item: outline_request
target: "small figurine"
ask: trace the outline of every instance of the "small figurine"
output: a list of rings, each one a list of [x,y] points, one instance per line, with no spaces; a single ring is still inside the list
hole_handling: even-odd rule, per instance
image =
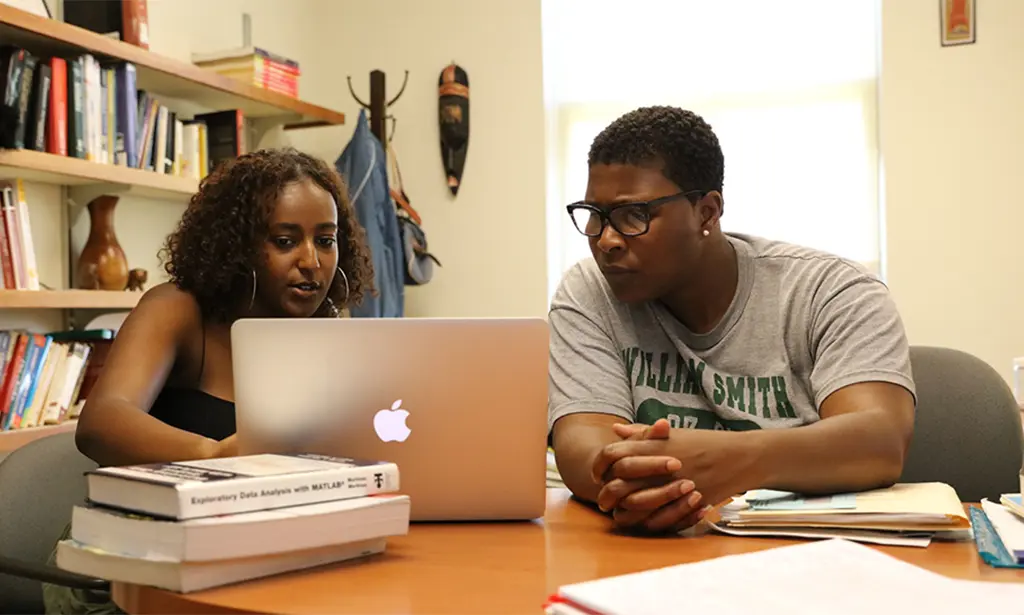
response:
[[[140,268],[134,268],[129,271],[128,277],[128,281],[126,286],[126,290],[133,291],[139,291],[143,290],[148,278],[148,274],[147,270]]]

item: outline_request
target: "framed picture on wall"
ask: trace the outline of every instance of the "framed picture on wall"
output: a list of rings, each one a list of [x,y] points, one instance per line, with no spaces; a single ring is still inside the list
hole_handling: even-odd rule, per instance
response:
[[[941,46],[949,46],[971,44],[976,41],[976,0],[939,0],[940,8],[941,34]]]

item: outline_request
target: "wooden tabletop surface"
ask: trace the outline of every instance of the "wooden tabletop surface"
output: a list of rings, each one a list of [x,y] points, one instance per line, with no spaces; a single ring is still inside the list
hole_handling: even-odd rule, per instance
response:
[[[546,518],[532,522],[452,524],[413,524],[408,535],[390,539],[385,553],[363,561],[344,563],[188,594],[182,594],[114,582],[112,589],[115,601],[129,613],[430,613],[541,613],[544,600],[561,585],[648,569],[793,544],[793,540],[729,537],[697,531],[694,536],[649,538],[621,535],[611,531],[607,517],[569,497],[567,490],[549,488]],[[875,547],[900,559],[953,578],[1024,583],[1024,570],[995,569],[983,563],[977,554],[973,542],[947,543],[936,542],[927,547]]]

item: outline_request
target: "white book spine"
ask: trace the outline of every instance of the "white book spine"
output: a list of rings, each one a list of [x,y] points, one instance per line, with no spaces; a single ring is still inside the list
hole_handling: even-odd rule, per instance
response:
[[[248,475],[244,472],[219,470],[170,464],[166,467],[133,466],[102,469],[89,473],[89,499],[95,503],[156,516],[181,520],[301,505],[396,492],[399,487],[399,470],[396,464],[388,462],[362,462],[305,470]],[[188,480],[190,475],[207,476],[201,480]]]
[[[187,486],[178,489],[178,519],[184,519],[244,512],[366,496],[397,491],[399,482],[398,467],[394,464],[375,465],[351,467],[315,472],[269,476],[257,478],[217,481]]]

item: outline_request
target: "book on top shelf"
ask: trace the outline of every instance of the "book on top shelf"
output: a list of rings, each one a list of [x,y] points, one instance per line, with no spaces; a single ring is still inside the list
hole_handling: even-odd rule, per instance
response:
[[[62,18],[64,22],[101,34],[115,37],[123,41],[145,49],[149,48],[148,6],[146,0],[63,0]]]
[[[192,62],[200,67],[267,90],[280,93],[295,98],[299,96],[299,81],[301,74],[299,62],[271,52],[264,48],[249,45],[228,50],[206,53],[192,53]]]

